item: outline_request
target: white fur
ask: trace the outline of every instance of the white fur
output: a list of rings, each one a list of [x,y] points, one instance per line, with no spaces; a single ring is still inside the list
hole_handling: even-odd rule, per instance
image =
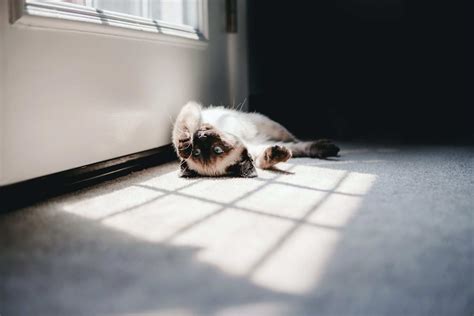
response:
[[[240,139],[248,149],[251,154],[255,158],[267,147],[277,142],[293,142],[297,141],[296,137],[291,134],[288,130],[278,123],[259,113],[248,113],[222,107],[211,107],[202,109],[202,123],[208,123],[225,132],[234,135]]]
[[[273,139],[274,140],[291,141],[296,139],[293,135],[282,126],[263,115],[258,113],[247,113],[221,107],[212,107],[203,109],[202,110],[202,123],[208,123],[226,132],[234,135],[240,138],[245,143],[262,143]]]
[[[183,133],[192,135],[196,130],[198,130],[201,124],[201,106],[198,102],[191,101],[186,104],[181,110],[177,118],[173,128],[172,138],[174,144],[178,143],[178,139]]]

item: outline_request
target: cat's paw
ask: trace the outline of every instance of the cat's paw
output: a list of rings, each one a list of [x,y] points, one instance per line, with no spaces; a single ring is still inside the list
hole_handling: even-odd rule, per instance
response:
[[[339,148],[337,145],[333,144],[330,140],[324,139],[316,141],[310,145],[310,157],[323,159],[329,157],[334,157],[338,156]]]
[[[291,158],[292,156],[291,150],[290,150],[284,146],[276,145],[266,148],[263,154],[263,160],[265,167],[269,167],[274,165],[280,162],[284,162]]]
[[[192,149],[192,135],[187,131],[183,131],[180,135],[178,139],[178,147],[177,145],[178,153],[179,157],[186,159],[191,155]]]

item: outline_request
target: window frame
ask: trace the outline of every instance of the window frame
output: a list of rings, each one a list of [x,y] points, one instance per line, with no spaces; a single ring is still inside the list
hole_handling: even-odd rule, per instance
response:
[[[133,38],[171,42],[188,46],[206,47],[208,40],[208,0],[199,0],[198,19],[198,29],[188,25],[175,24],[132,15],[105,10],[101,10],[90,7],[68,3],[51,3],[29,2],[25,0],[9,0],[10,20],[11,25],[52,28],[112,35]]]

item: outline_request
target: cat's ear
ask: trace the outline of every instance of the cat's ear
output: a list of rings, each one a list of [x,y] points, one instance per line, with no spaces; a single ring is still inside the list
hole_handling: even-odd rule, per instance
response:
[[[226,168],[227,175],[231,176],[248,178],[255,177],[257,176],[257,172],[253,161],[246,148],[242,152],[240,161],[235,164],[230,166]]]
[[[198,173],[193,170],[189,169],[188,165],[187,165],[186,161],[183,160],[180,164],[180,171],[179,176],[182,177],[188,178],[195,177],[199,176]]]

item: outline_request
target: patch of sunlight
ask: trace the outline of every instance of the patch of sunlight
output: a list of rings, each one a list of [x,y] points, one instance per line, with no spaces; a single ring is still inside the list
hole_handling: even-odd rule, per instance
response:
[[[270,214],[286,216],[297,218],[301,217],[307,210],[317,204],[326,193],[295,187],[289,186],[282,184],[269,184],[259,191],[258,194],[254,194],[238,202],[235,206],[251,209]]]
[[[195,178],[191,179],[179,177],[178,172],[179,164],[173,164],[172,166],[173,170],[167,173],[157,176],[145,181],[140,182],[139,184],[165,190],[176,190],[189,185],[196,182],[200,181],[199,178]]]
[[[127,188],[64,206],[65,211],[90,218],[99,219],[103,225],[129,234],[143,240],[163,243],[167,245],[193,247],[199,249],[196,253],[196,260],[214,266],[227,273],[250,280],[259,286],[285,293],[302,294],[314,288],[322,278],[340,239],[344,237],[344,230],[359,210],[364,197],[376,181],[376,175],[304,165],[294,165],[290,168],[293,175],[265,172],[269,179],[197,179],[192,181],[179,178],[175,172],[166,173]],[[225,312],[232,315],[232,309]]]
[[[343,227],[347,224],[354,214],[354,211],[358,209],[363,200],[363,196],[370,190],[376,180],[376,176],[371,174],[366,174],[355,172],[351,172],[346,177],[338,186],[334,191],[334,193],[339,193],[329,195],[324,203],[318,208],[317,212],[313,213],[308,219],[308,222],[335,227]]]
[[[313,166],[303,165],[297,165],[291,170],[295,174],[284,177],[280,177],[277,182],[287,183],[314,189],[325,190],[332,190],[341,178],[346,172],[346,171]]]
[[[271,253],[262,266],[251,275],[251,280],[258,285],[278,291],[295,294],[302,294],[313,288],[323,275],[327,264],[339,240],[339,236],[340,232],[336,231],[317,229],[306,226],[302,226],[290,235]]]
[[[320,164],[323,165],[328,165],[339,166],[337,165],[352,164],[356,163],[359,164],[374,164],[378,163],[385,162],[385,160],[379,159],[367,159],[365,160],[355,160],[339,161],[333,162],[335,161],[324,161]]]
[[[307,220],[321,225],[340,226],[341,230],[319,229],[303,224],[299,227],[295,228],[280,239],[280,244],[276,245],[273,252],[268,253],[262,263],[252,274],[251,278],[257,284],[281,291],[300,294],[314,288],[323,275],[329,261],[340,239],[344,233],[344,228],[359,209],[363,197],[328,193],[324,201],[312,211],[308,213]],[[334,191],[339,191],[339,187],[352,193],[367,194],[376,179],[376,175],[356,173],[349,173],[342,181]]]
[[[61,206],[66,212],[83,217],[91,219],[98,219],[103,218],[136,206],[150,201],[164,194],[163,193],[143,189],[135,187],[126,187],[128,188],[121,189],[108,193],[98,195],[92,198],[82,199],[79,197],[78,201],[70,203],[65,203]]]
[[[228,273],[235,275],[245,275],[246,273],[258,259],[276,240],[279,236],[289,229],[294,224],[290,221],[285,221],[281,219],[254,215],[254,214],[230,208],[223,212],[215,216],[202,225],[198,225],[193,229],[178,236],[172,243],[178,245],[195,246],[202,247],[202,251],[198,252],[198,260],[216,265]]]
[[[376,176],[371,174],[367,174],[355,172],[351,172],[341,184],[336,188],[335,192],[351,194],[356,195],[363,195],[367,193],[373,185],[374,181],[375,183]]]
[[[380,159],[350,160],[327,160],[315,161],[314,159],[306,158],[298,158],[298,163],[294,165],[312,167],[318,167],[326,169],[325,166],[329,166],[340,167],[344,165],[351,164],[372,164],[384,162],[385,160]]]
[[[241,178],[236,178],[231,180],[227,179],[209,179],[197,185],[184,188],[179,192],[198,197],[207,197],[217,202],[224,203],[229,203],[237,199],[244,197],[248,193],[252,192],[264,184],[261,182],[253,179]]]
[[[336,227],[343,229],[344,227],[354,215],[355,210],[357,210],[361,203],[364,198],[356,196],[338,195],[333,195],[335,194],[329,196],[323,204],[319,207],[317,211],[312,214],[308,217],[308,222],[327,226]]]
[[[102,220],[102,223],[107,226],[124,231],[138,238],[149,241],[158,242],[166,240],[169,236],[178,231],[209,215],[218,210],[220,206],[213,203],[204,202],[193,198],[183,197],[179,197],[168,194],[152,203],[146,204],[136,208],[133,211],[124,213]],[[141,190],[150,191],[146,189]]]
[[[275,171],[271,170],[267,170],[257,169],[258,177],[258,179],[263,180],[268,180],[273,179],[279,177],[280,179],[282,175],[287,176],[289,175],[283,173],[287,172],[291,173],[289,174],[290,176],[293,172],[294,164],[286,162],[284,163],[280,163],[276,165],[276,169]]]

